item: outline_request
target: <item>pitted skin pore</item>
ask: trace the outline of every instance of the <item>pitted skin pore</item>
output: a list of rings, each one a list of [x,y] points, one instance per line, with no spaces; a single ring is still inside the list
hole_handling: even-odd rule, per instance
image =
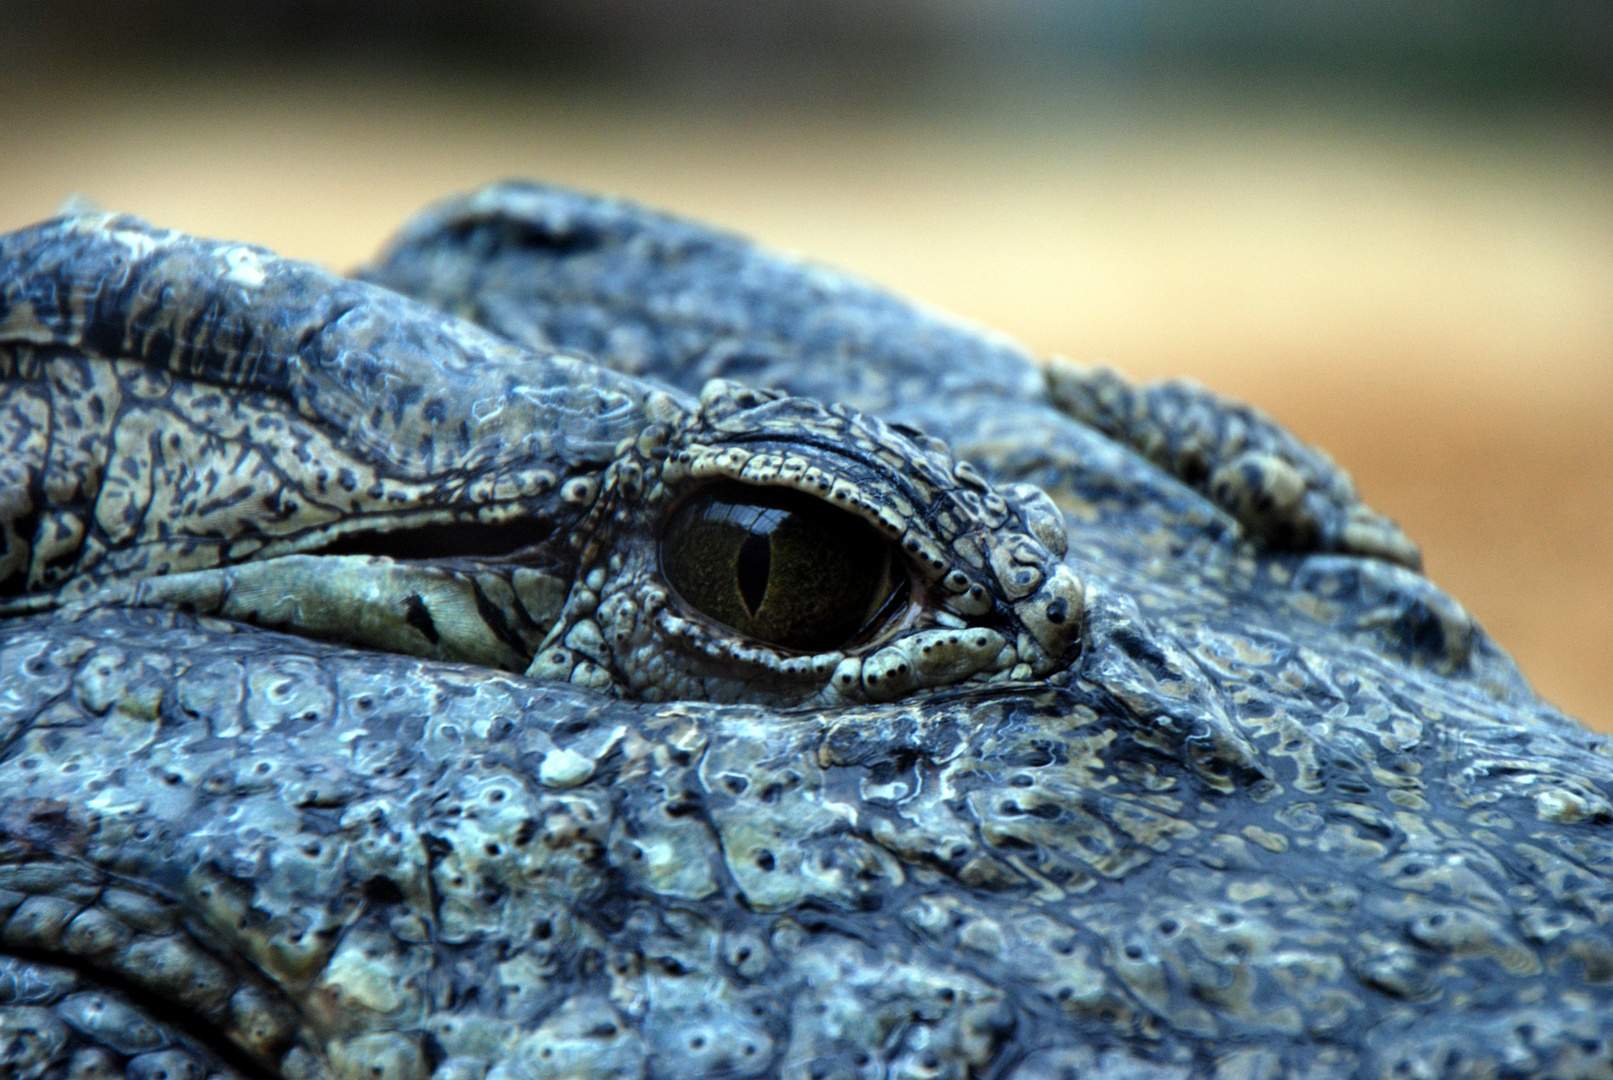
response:
[[[1272,1080],[1613,1077],[1613,745],[1543,703],[1458,604],[1386,550],[1367,557],[1333,528],[1353,492],[1326,481],[1326,459],[1204,392],[1157,396],[1077,373],[1133,421],[1127,429],[1075,419],[1089,405],[1010,369],[1016,351],[866,288],[629,205],[548,189],[502,186],[466,200],[481,216],[445,229],[440,210],[420,221],[370,273],[544,350],[580,329],[643,358],[635,382],[579,361],[555,361],[655,413],[632,444],[562,476],[543,494],[492,501],[554,525],[536,595],[569,683],[405,652],[376,637],[364,649],[156,605],[23,613],[0,622],[0,1072],[21,1078],[420,1080],[783,1078],[790,1080]],[[767,703],[785,679],[763,658],[713,652],[648,617],[645,509],[710,476],[811,485],[815,466],[852,511],[947,554],[911,551],[933,633],[972,617],[1031,658],[936,689]],[[1309,495],[1258,512],[1309,509],[1319,529],[1256,528],[1205,481],[1253,448],[1301,473]],[[367,292],[381,340],[472,342],[493,380],[540,358],[385,293]],[[1047,647],[1021,610],[1062,578],[1084,582],[1079,652]],[[83,372],[91,346],[10,337],[13,371]],[[278,565],[312,596],[320,560],[338,559],[332,597],[371,570],[308,547],[281,560],[233,563],[231,574]],[[316,418],[318,393],[283,408],[241,383],[219,384],[217,414]],[[9,399],[67,431],[72,383],[29,374]],[[684,699],[655,702],[625,680],[665,655],[706,658],[662,683]],[[675,359],[737,354],[754,343],[750,382]],[[447,397],[454,364],[423,368],[408,401]],[[474,561],[430,566],[437,582],[515,573]],[[945,590],[953,569],[978,575],[991,611],[969,617],[971,589]],[[687,650],[638,652],[619,626],[647,627]],[[818,402],[788,395],[790,372],[816,371]],[[585,664],[610,665],[621,696],[590,689]],[[154,595],[192,576],[164,573],[138,579]],[[387,571],[422,589],[421,569],[394,560]],[[839,379],[864,413],[833,404]],[[904,396],[925,378],[951,391]],[[308,299],[348,285],[320,278]]]
[[[4,239],[0,252],[0,434],[10,451],[0,507],[0,612],[107,603],[178,607],[409,654],[479,663],[653,700],[751,700],[782,704],[888,699],[920,687],[1052,676],[1078,648],[1084,596],[1078,578],[1060,562],[1066,538],[1048,496],[1021,484],[999,494],[942,446],[853,411],[713,381],[696,401],[562,354],[530,353],[392,293],[251,249],[154,230],[133,219],[96,215],[58,220]],[[697,484],[719,477],[803,489],[865,519],[898,548],[909,573],[927,586],[899,629],[858,648],[797,657],[747,641],[675,600],[658,572],[658,530],[670,504]],[[328,546],[373,543],[449,524],[515,537],[500,553],[415,560],[319,553]]]

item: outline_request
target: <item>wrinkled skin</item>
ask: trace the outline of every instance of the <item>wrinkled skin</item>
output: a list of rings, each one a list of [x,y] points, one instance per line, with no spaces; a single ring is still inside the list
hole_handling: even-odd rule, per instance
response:
[[[1613,1074],[1613,747],[1540,701],[1462,608],[1419,575],[1413,544],[1358,500],[1346,476],[1258,414],[1181,383],[1134,389],[1109,372],[1033,365],[1010,344],[705,229],[604,200],[511,184],[427,212],[355,284],[236,245],[209,245],[110,217],[60,220],[0,241],[0,527],[0,1077],[202,1078],[208,1075],[464,1080],[564,1077],[1593,1077]],[[739,639],[667,594],[654,551],[668,505],[713,477],[789,485],[811,475],[900,546],[916,586],[909,619],[878,639],[805,659]]]

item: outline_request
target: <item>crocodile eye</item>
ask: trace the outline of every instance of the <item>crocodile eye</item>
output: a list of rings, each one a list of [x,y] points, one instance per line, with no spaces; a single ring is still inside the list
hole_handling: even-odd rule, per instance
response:
[[[786,649],[810,652],[839,648],[882,622],[907,594],[907,582],[890,544],[865,522],[814,497],[785,488],[752,486],[730,481],[706,487],[678,506],[669,520],[661,542],[661,564],[667,580],[685,601],[706,615],[749,637]]]

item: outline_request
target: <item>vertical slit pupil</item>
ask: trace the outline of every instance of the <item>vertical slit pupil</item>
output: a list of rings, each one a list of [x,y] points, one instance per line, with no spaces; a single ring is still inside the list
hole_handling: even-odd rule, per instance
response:
[[[756,617],[765,596],[771,568],[771,540],[769,535],[753,532],[746,539],[739,550],[736,568],[739,591],[746,608],[752,619]]]
[[[701,489],[675,508],[664,526],[659,555],[666,584],[692,609],[740,635],[793,651],[818,652],[843,646],[873,620],[883,624],[891,606],[908,597],[905,576],[892,571],[893,547],[868,524],[812,495],[786,488],[721,481]]]

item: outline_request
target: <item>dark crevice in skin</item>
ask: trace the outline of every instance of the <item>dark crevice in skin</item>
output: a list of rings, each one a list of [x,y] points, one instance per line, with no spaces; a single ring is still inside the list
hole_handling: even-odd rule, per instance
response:
[[[600,230],[580,224],[555,227],[550,225],[502,219],[497,221],[473,221],[451,226],[450,233],[455,243],[464,244],[474,238],[482,240],[489,254],[511,248],[540,251],[553,256],[566,257],[589,253],[596,250],[606,242],[606,235]]]
[[[259,1061],[233,1043],[204,1018],[173,1002],[165,1000],[119,976],[99,969],[80,958],[35,949],[7,947],[1,954],[29,963],[72,971],[87,981],[93,988],[115,993],[160,1027],[181,1034],[244,1080],[281,1080],[278,1070]]]
[[[450,559],[504,558],[548,542],[554,533],[551,522],[525,518],[507,523],[455,522],[384,531],[348,534],[317,550],[316,554],[385,556],[402,561],[438,561]]]
[[[478,582],[472,579],[471,590],[479,616],[496,637],[507,644],[518,653],[530,655],[531,649],[510,624],[506,614],[487,596]],[[527,619],[528,625],[532,621]]]
[[[440,637],[434,622],[421,597],[417,594],[412,594],[405,600],[405,622],[417,630],[434,646],[439,643]]]
[[[29,556],[8,578],[0,579],[0,596],[20,595],[27,592],[34,548],[39,542],[39,528],[47,506],[47,501],[44,489],[44,471],[39,469],[31,479],[27,490],[33,506],[31,512],[13,522],[11,527],[19,541],[27,548]]]

